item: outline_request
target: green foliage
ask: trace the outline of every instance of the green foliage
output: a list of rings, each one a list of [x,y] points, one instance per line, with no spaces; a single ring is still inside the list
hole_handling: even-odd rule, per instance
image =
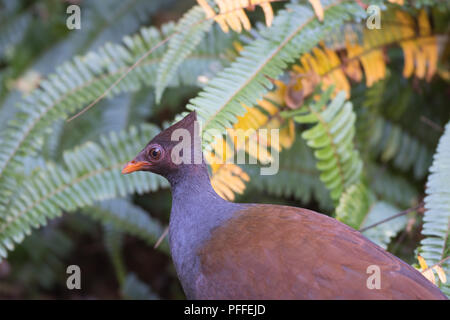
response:
[[[383,223],[378,225],[363,232],[364,235],[377,244],[386,249],[392,238],[396,236],[398,232],[404,229],[407,223],[407,216],[401,216],[389,221],[389,223]],[[370,211],[368,212],[364,222],[361,226],[361,228],[367,227],[391,217],[400,212],[399,208],[394,206],[389,203],[381,201],[377,201],[371,205]]]
[[[11,262],[11,267],[12,271],[11,278],[15,279],[25,285],[38,285],[44,288],[49,289],[53,286],[56,281],[65,282],[66,268],[65,261],[73,251],[74,244],[71,238],[64,232],[56,228],[47,227],[32,234],[24,241],[20,248],[12,253],[15,259]]]
[[[306,140],[309,147],[315,149],[314,155],[317,160],[317,168],[321,171],[320,178],[331,192],[331,199],[338,200],[344,190],[359,180],[362,168],[362,162],[357,151],[354,146],[353,140],[355,133],[355,127],[354,125],[356,117],[350,102],[345,102],[345,92],[339,93],[323,111],[323,107],[327,102],[330,91],[327,93],[323,94],[321,100],[314,104],[308,105],[306,114],[294,116],[294,120],[299,123],[315,124],[314,126],[302,133],[302,137]]]
[[[126,46],[113,45],[109,44],[100,49],[98,53],[91,53],[82,58],[78,57],[58,68],[56,73],[50,76],[41,83],[41,88],[37,89],[26,98],[18,107],[20,111],[10,123],[9,129],[2,132],[2,142],[0,146],[0,185],[3,199],[8,199],[11,193],[6,184],[1,182],[9,179],[3,178],[20,166],[23,155],[28,154],[33,155],[33,151],[39,148],[42,144],[42,139],[52,122],[65,117],[102,94],[120,75],[130,65],[147,50],[157,43],[165,35],[153,28],[148,29],[142,29],[141,33],[132,38],[128,37],[124,39]],[[144,74],[156,73],[156,63],[150,60],[147,64],[143,63],[139,68],[135,69],[131,75],[114,90],[116,94],[126,88],[130,90],[137,89],[142,81],[152,80],[151,76],[143,78]],[[163,54],[161,50],[149,58]],[[0,212],[7,208],[0,208]],[[2,206],[8,206],[4,202]]]
[[[428,167],[430,166],[432,154],[428,147],[417,139],[408,133],[401,127],[392,123],[389,121],[377,116],[371,115],[371,124],[363,129],[370,133],[366,146],[375,156],[379,156],[382,162],[391,162],[397,168],[403,171],[412,170],[416,179],[422,178],[426,175]]]
[[[14,244],[22,241],[25,235],[31,233],[31,227],[36,228],[46,224],[47,219],[62,215],[62,211],[73,211],[78,208],[91,205],[100,200],[110,199],[136,192],[141,193],[167,186],[167,182],[158,176],[144,173],[125,176],[121,175],[120,169],[126,161],[133,158],[158,130],[154,126],[142,125],[139,131],[133,127],[129,130],[111,134],[100,138],[101,144],[90,142],[64,153],[64,166],[48,163],[45,168],[36,171],[23,187],[19,191],[17,197],[13,198],[7,214],[1,217],[0,230],[0,256],[5,258],[8,250],[14,249]],[[116,216],[110,219],[117,222],[120,217]],[[127,223],[134,223],[131,219]]]
[[[124,283],[126,275],[126,268],[124,264],[122,251],[123,247],[123,233],[118,230],[110,223],[104,223],[103,229],[104,231],[104,242],[114,268],[119,285],[122,286]]]
[[[111,260],[114,267],[119,284],[121,294],[124,299],[141,300],[154,300],[158,298],[156,294],[152,292],[151,288],[143,282],[133,273],[127,273],[126,267],[124,262],[123,253],[123,234],[110,223],[104,223],[104,238],[106,247]],[[127,206],[133,204],[127,203]],[[122,202],[122,208],[124,205]]]
[[[354,228],[359,230],[364,221],[365,217],[369,211],[373,202],[374,202],[374,197],[363,183],[358,183],[349,187],[345,192],[340,199],[339,205],[337,206],[335,215],[337,219]]]
[[[169,40],[168,49],[164,55],[159,67],[156,84],[156,101],[160,102],[163,91],[175,75],[178,68],[184,60],[188,57],[203,38],[206,32],[211,29],[213,21],[212,19],[207,20],[203,9],[199,6],[195,6],[183,16],[177,24],[174,31],[174,36]]]
[[[425,237],[421,242],[420,250],[423,257],[427,262],[431,266],[448,257],[450,253],[450,239],[449,235],[450,225],[450,189],[449,185],[450,177],[450,121],[445,128],[445,132],[441,138],[431,167],[427,183],[425,202],[426,211],[423,219],[424,221],[422,233]],[[447,283],[440,283],[439,285],[444,293],[450,296],[450,286],[447,279]],[[450,273],[450,261],[447,260],[441,265],[448,276]]]
[[[236,117],[244,114],[245,110],[242,104],[252,106],[273,86],[269,78],[278,78],[286,67],[302,54],[310,50],[328,33],[344,21],[356,17],[360,17],[366,15],[358,4],[344,3],[337,1],[327,1],[326,5],[330,4],[325,11],[325,17],[322,24],[318,21],[308,5],[288,4],[286,9],[279,12],[275,18],[271,28],[260,30],[260,36],[248,45],[240,52],[240,56],[227,68],[221,72],[212,80],[208,84],[202,92],[187,105],[188,110],[196,110],[203,127],[203,138],[205,143],[211,142],[214,134],[218,130],[223,133],[237,121]]]
[[[152,247],[163,233],[164,229],[160,222],[150,216],[146,211],[126,200],[122,199],[114,199],[112,200],[103,201],[92,207],[84,208],[83,212],[91,216],[98,221],[106,222],[118,230],[135,236],[143,240]],[[158,248],[168,253],[168,242],[164,241]]]
[[[391,217],[401,210],[388,203],[383,201],[378,201],[372,192],[362,183],[357,183],[349,187],[340,198],[339,204],[336,209],[336,219],[337,219],[358,230],[367,227],[371,226],[387,218]],[[392,237],[405,227],[407,220],[405,216],[401,216],[392,220],[388,223],[380,224],[363,232],[364,235],[380,246],[386,249]]]
[[[365,11],[354,1],[321,0],[325,13],[325,21],[319,22],[307,1],[273,4],[275,18],[271,27],[261,26],[239,37],[244,46],[238,53],[235,33],[224,34],[212,19],[206,20],[203,10],[198,5],[187,11],[177,23],[164,23],[158,28],[141,26],[161,23],[159,16],[161,9],[177,16],[191,4],[174,0],[117,0],[82,3],[82,32],[69,32],[61,19],[51,14],[45,24],[41,24],[41,12],[62,11],[64,4],[45,1],[39,4],[0,0],[0,86],[0,259],[4,257],[20,243],[20,248],[9,255],[15,278],[23,277],[24,286],[36,283],[49,289],[55,282],[75,241],[67,237],[101,222],[104,233],[103,241],[115,271],[122,297],[128,299],[154,299],[159,297],[137,275],[127,270],[123,250],[125,233],[140,238],[151,248],[163,233],[171,194],[159,190],[168,186],[166,180],[148,173],[120,174],[121,167],[137,153],[159,129],[146,123],[171,123],[185,113],[184,106],[188,100],[187,109],[196,110],[203,124],[205,147],[209,144],[215,129],[224,134],[249,107],[255,106],[273,86],[274,79],[290,82],[290,65],[324,39],[327,49],[340,50],[349,34],[363,37]],[[257,167],[248,165],[242,168],[252,177],[243,200],[269,195],[281,203],[298,202],[309,208],[317,207],[356,229],[364,228],[418,204],[441,126],[450,118],[444,93],[449,84],[435,76],[431,82],[403,79],[401,68],[404,56],[384,45],[395,42],[401,31],[386,35],[381,31],[372,31],[366,41],[385,50],[390,62],[385,78],[369,88],[363,84],[352,85],[351,100],[347,101],[342,93],[331,99],[331,89],[322,93],[317,89],[297,110],[287,110],[287,104],[273,103],[279,110],[269,116],[270,120],[296,121],[296,139],[291,148],[281,152],[278,175],[261,176]],[[421,253],[430,265],[449,256],[449,209],[448,189],[449,124],[439,145],[428,181]],[[405,227],[406,215],[364,231],[364,235],[385,248],[396,234]],[[29,71],[37,71],[42,77],[35,89],[21,97],[15,86]],[[438,33],[449,31],[445,5],[439,5],[440,13],[432,7],[432,28],[439,25]],[[106,97],[86,114],[69,123],[64,120],[106,93]],[[438,5],[435,1],[410,1],[405,6],[412,13],[415,7]],[[63,216],[36,233],[33,229],[47,224],[48,220],[61,216],[63,212],[84,213]],[[129,195],[159,191],[143,200]],[[399,6],[375,1],[382,9]],[[165,239],[159,249],[168,254],[168,243]],[[423,118],[434,124],[433,131],[422,122]],[[125,77],[110,91],[106,90],[126,73]],[[449,275],[450,261],[441,264]],[[269,112],[261,106],[260,120]],[[388,10],[383,17],[395,20]],[[60,231],[69,224],[71,232]],[[440,286],[449,295],[449,286]]]
[[[366,170],[370,187],[378,199],[388,202],[400,208],[408,208],[417,205],[418,201],[419,193],[417,189],[410,181],[390,170],[373,164],[367,166],[367,170]]]
[[[143,28],[136,36],[123,38],[125,45],[118,45],[108,44],[98,50],[90,53],[83,57],[77,57],[58,68],[56,73],[49,76],[46,80],[42,81],[39,88],[35,90],[18,105],[20,111],[10,123],[9,128],[2,132],[2,141],[0,145],[0,212],[5,210],[8,205],[7,200],[12,193],[9,175],[21,167],[22,159],[25,154],[31,155],[42,146],[43,137],[49,130],[54,122],[67,117],[70,113],[74,112],[103,94],[130,66],[163,39],[173,32],[173,23],[164,25],[161,32],[154,28]],[[153,86],[156,80],[157,68],[164,52],[164,47],[160,47],[152,52],[111,91],[109,95],[116,95],[121,92],[138,90],[143,85]],[[185,59],[182,70],[173,84],[196,84],[198,75],[209,71],[212,61],[221,61],[214,52],[215,48],[208,47],[209,55]],[[199,52],[205,53],[205,46],[199,46]],[[209,63],[200,63],[203,59],[207,59]]]
[[[306,144],[299,134],[296,139],[292,147],[280,153],[279,171],[275,176],[260,175],[260,169],[254,166],[246,165],[244,170],[249,173],[250,177],[249,187],[278,197],[293,198],[304,204],[309,203],[315,199],[324,210],[329,211],[334,207],[328,191],[318,177],[319,173],[316,167],[316,162],[312,150]]]

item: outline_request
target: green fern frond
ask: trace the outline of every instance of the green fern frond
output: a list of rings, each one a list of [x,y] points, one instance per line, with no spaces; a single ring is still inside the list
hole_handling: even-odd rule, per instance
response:
[[[364,220],[365,216],[369,211],[371,206],[375,199],[373,194],[369,191],[364,183],[360,182],[353,185],[348,188],[342,195],[339,200],[339,203],[336,209],[335,215],[336,219],[356,229],[360,228]]]
[[[425,237],[421,242],[420,252],[423,257],[430,266],[435,264],[450,256],[450,239],[449,235],[450,229],[450,136],[450,122],[446,125],[445,132],[439,142],[436,153],[434,157],[427,183],[425,202],[425,206],[426,210],[423,218],[424,222],[422,231],[422,235]],[[441,289],[446,295],[450,297],[450,285],[447,279],[447,283],[439,283]],[[450,260],[447,260],[441,265],[448,277],[450,273]]]
[[[0,212],[6,209],[1,207],[10,196],[12,191],[8,190],[7,176],[15,172],[15,167],[20,167],[21,159],[26,154],[32,155],[42,144],[42,138],[53,122],[65,117],[101,95],[120,75],[130,65],[147,50],[160,41],[164,35],[153,28],[148,29],[142,29],[141,33],[132,38],[128,37],[124,39],[127,47],[109,44],[100,49],[98,53],[91,53],[82,58],[78,57],[58,68],[56,73],[50,76],[41,83],[41,87],[33,91],[18,107],[20,111],[10,123],[9,127],[2,134],[2,143],[0,143],[0,191],[1,195]],[[119,91],[132,88],[137,89],[141,81],[152,80],[151,74],[156,72],[156,63],[151,59],[162,55],[162,50],[157,51],[138,68],[133,71],[133,75],[115,89],[115,94]],[[149,78],[143,80],[144,74]]]
[[[66,278],[67,259],[73,251],[74,244],[69,235],[56,228],[49,227],[34,233],[29,237],[17,248],[16,255],[11,257],[8,262],[11,266],[11,279],[16,279],[20,282],[30,285],[36,283],[47,289],[51,289],[54,284],[64,282]],[[24,259],[28,262],[24,264],[22,259]],[[18,260],[16,257],[22,257]]]
[[[237,121],[236,117],[244,115],[245,109],[242,104],[253,106],[273,86],[269,78],[278,78],[286,68],[288,63],[294,62],[301,54],[309,51],[329,32],[341,25],[344,21],[352,18],[365,16],[365,12],[355,3],[343,3],[339,1],[325,1],[325,20],[321,23],[317,20],[314,13],[308,5],[289,4],[286,9],[279,12],[270,28],[262,29],[258,38],[242,49],[241,54],[231,66],[217,75],[197,97],[191,100],[187,108],[196,111],[203,126],[205,146],[209,144],[217,130],[221,133],[225,133],[225,129],[230,127]]]
[[[67,33],[63,40],[55,44],[38,57],[37,61],[32,63],[31,69],[46,75],[54,71],[56,66],[60,65],[67,61],[67,57],[71,57],[91,51],[96,50],[105,43],[120,40],[126,35],[134,33],[138,31],[141,25],[148,25],[152,20],[152,16],[162,7],[172,5],[176,0],[155,0],[151,1],[143,0],[111,0],[107,1],[88,1],[82,4],[81,11],[81,20],[82,32],[73,31]]]
[[[101,137],[100,144],[89,142],[73,150],[64,153],[64,166],[60,166],[50,163],[43,170],[37,170],[33,176],[25,181],[17,196],[13,198],[7,212],[0,215],[0,257],[6,257],[7,251],[14,249],[14,244],[22,241],[25,236],[31,234],[31,228],[37,228],[46,224],[46,220],[61,215],[63,210],[70,212],[78,208],[92,205],[97,201],[123,196],[135,192],[141,193],[168,186],[167,182],[159,176],[139,173],[125,176],[121,175],[120,170],[124,163],[135,156],[148,141],[152,137],[158,132],[156,127],[148,125],[142,125],[139,131],[133,127],[129,130]]]
[[[82,212],[101,222],[107,222],[112,225],[118,230],[135,236],[145,241],[148,245],[153,246],[164,232],[164,228],[160,222],[150,216],[146,211],[126,200],[122,199],[114,199],[101,202],[95,206],[83,209]],[[164,241],[158,248],[167,253],[169,252],[167,241]]]
[[[158,72],[155,89],[157,103],[159,103],[164,90],[175,75],[177,70],[185,58],[190,55],[195,48],[204,37],[204,36],[211,28],[213,21],[212,19],[206,20],[206,16],[203,9],[199,6],[194,6],[192,9],[185,13],[176,26],[174,31],[175,35],[169,40],[168,48],[163,57],[159,67]]]
[[[340,92],[322,112],[322,110],[328,99],[331,89],[328,92],[323,94],[320,101],[306,106],[308,111],[304,114],[295,116],[294,120],[299,123],[314,123],[313,127],[303,132],[301,137],[306,140],[309,147],[315,149],[314,155],[317,160],[317,168],[321,171],[320,178],[321,180],[331,192],[331,198],[336,201],[346,188],[359,181],[362,168],[362,162],[360,158],[359,153],[354,146],[353,140],[355,133],[355,127],[354,125],[356,117],[351,103],[345,101],[345,92]]]
[[[122,249],[123,247],[123,233],[116,229],[112,224],[108,223],[104,223],[103,228],[103,235],[104,243],[111,261],[113,265],[116,275],[118,281],[120,286],[124,285],[126,274],[126,268],[123,259]]]
[[[391,220],[388,222],[380,224],[363,232],[364,235],[377,244],[386,250],[392,238],[396,236],[399,232],[405,228],[408,220],[407,216],[404,215]],[[367,214],[363,224],[360,226],[363,228],[370,226],[394,215],[400,212],[398,208],[384,201],[378,201],[371,205],[370,211]]]
[[[308,147],[303,139],[298,135],[290,149],[283,150],[280,154],[279,170],[276,175],[270,176],[260,174],[260,168],[249,165],[244,168],[250,177],[249,187],[268,194],[288,198],[293,198],[306,204],[315,199],[324,210],[331,211],[334,207],[328,191],[319,179],[319,172],[316,167],[316,162],[312,150]]]
[[[372,192],[367,187],[363,182],[351,185],[342,195],[339,201],[339,204],[336,209],[336,219],[358,230],[381,221],[398,213],[399,209],[386,202],[378,201]],[[386,249],[392,238],[401,230],[406,226],[407,219],[404,215],[386,223],[378,225],[363,232],[364,235],[377,244]]]
[[[367,174],[370,187],[379,200],[388,202],[400,208],[409,208],[418,204],[419,191],[406,179],[396,174],[391,170],[378,166],[374,164],[366,165]]]
[[[20,168],[21,158],[25,155],[31,155],[41,147],[43,137],[49,130],[53,122],[65,118],[71,113],[76,111],[99,96],[139,58],[163,39],[173,32],[173,23],[164,25],[161,33],[155,28],[143,28],[136,36],[123,38],[125,45],[107,44],[96,52],[92,52],[83,57],[78,57],[58,68],[56,73],[41,82],[40,88],[36,89],[18,105],[20,111],[10,123],[9,127],[1,133],[0,154],[0,212],[6,210],[6,199],[9,199],[12,191],[8,189],[7,176],[12,174]],[[112,91],[112,96],[124,91],[131,91],[139,89],[143,84],[153,86],[156,81],[157,67],[162,58],[164,47],[160,47],[147,57],[117,86]],[[208,56],[185,59],[181,73],[174,84],[187,83],[196,84],[198,80],[198,75],[208,72],[211,63],[198,63],[205,59],[211,62],[220,60],[215,53]]]
[[[432,155],[431,150],[417,139],[405,131],[400,127],[381,117],[373,116],[370,127],[363,129],[370,133],[370,136],[367,146],[375,156],[379,156],[382,162],[392,162],[395,167],[403,171],[413,170],[414,176],[417,180],[423,178],[426,174],[431,163]]]

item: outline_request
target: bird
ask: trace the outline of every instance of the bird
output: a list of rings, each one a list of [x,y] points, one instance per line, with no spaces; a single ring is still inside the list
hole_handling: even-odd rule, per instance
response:
[[[122,173],[127,174],[137,171],[146,171],[163,176],[169,181],[172,193],[172,205],[169,222],[169,242],[172,259],[179,279],[187,299],[245,300],[374,299],[446,299],[445,295],[416,269],[374,243],[354,229],[327,215],[303,208],[282,205],[239,203],[227,201],[216,193],[211,184],[207,166],[201,151],[201,140],[196,112],[192,111],[183,119],[162,131],[151,140],[136,157],[124,166]]]

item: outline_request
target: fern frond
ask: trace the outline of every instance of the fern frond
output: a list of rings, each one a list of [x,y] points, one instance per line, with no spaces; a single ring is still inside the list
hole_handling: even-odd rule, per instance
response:
[[[206,153],[206,158],[208,163],[212,169],[212,176],[211,180],[214,187],[221,196],[229,200],[234,200],[234,193],[243,193],[245,186],[245,182],[249,182],[249,178],[241,168],[229,163],[235,156],[241,152],[246,152],[250,158],[263,164],[267,164],[275,160],[272,156],[271,151],[278,153],[284,148],[290,148],[295,140],[295,132],[294,121],[291,119],[285,119],[280,116],[280,112],[286,107],[283,102],[286,86],[280,81],[275,81],[277,86],[275,90],[269,92],[253,107],[245,107],[247,111],[244,116],[239,116],[237,121],[233,127],[227,130],[227,136],[218,138],[210,146],[212,150]],[[276,139],[274,133],[278,136]],[[275,132],[271,131],[275,128]]]
[[[12,199],[8,212],[0,214],[0,257],[6,257],[7,251],[14,249],[14,244],[22,241],[25,236],[31,234],[31,228],[37,228],[46,224],[46,220],[61,215],[62,211],[73,211],[78,208],[92,205],[97,201],[123,196],[133,192],[141,193],[167,186],[167,182],[158,176],[146,174],[139,174],[124,176],[120,174],[120,168],[139,151],[158,130],[154,126],[144,125],[138,130],[133,127],[126,132],[115,133],[102,137],[100,144],[89,142],[64,154],[64,166],[60,166],[50,163],[43,170],[37,170],[33,176],[25,181],[18,195]]]
[[[243,151],[247,152],[250,156],[262,163],[266,163],[271,161],[271,156],[268,148],[271,147],[278,152],[283,148],[289,148],[292,144],[295,138],[294,127],[294,123],[292,119],[284,119],[279,115],[285,108],[284,97],[286,86],[280,81],[275,81],[276,86],[275,90],[268,92],[255,106],[251,107],[244,105],[246,112],[243,116],[238,116],[237,121],[232,128],[228,128],[226,138],[216,137],[215,141],[205,148],[211,150],[222,162],[225,162],[236,153]],[[272,142],[272,129],[277,130],[278,137],[278,141]]]
[[[306,105],[307,113],[295,116],[294,120],[299,123],[310,123],[315,125],[313,127],[303,132],[302,136],[307,142],[308,146],[316,150],[314,154],[317,160],[317,168],[322,172],[320,178],[330,191],[332,199],[338,200],[343,191],[354,183],[359,181],[362,168],[362,162],[353,142],[355,131],[354,125],[356,117],[351,103],[345,101],[345,92],[340,92],[331,102],[325,109],[324,107],[332,90],[328,90],[328,93],[324,93],[321,98],[316,104]]]
[[[337,55],[334,51],[324,47],[322,48],[316,47],[312,49],[312,54],[306,53],[300,57],[301,65],[293,65],[294,76],[298,76],[297,82],[294,86],[293,89],[297,91],[301,91],[305,97],[310,95],[318,83],[322,81],[324,90],[331,85],[335,85],[335,91],[336,93],[343,90],[347,93],[347,99],[350,95],[350,84],[342,69],[340,68],[341,62]]]
[[[364,183],[356,183],[351,186],[342,194],[335,212],[336,219],[349,225],[357,230],[371,225],[394,215],[400,211],[397,208],[386,202],[381,201],[377,201],[375,196],[367,187]],[[363,232],[369,239],[386,249],[392,237],[405,227],[407,220],[406,216],[401,216],[387,223],[378,225]]]
[[[351,86],[348,78],[358,82],[362,81],[363,74],[368,88],[386,77],[386,64],[383,49],[389,46],[398,45],[402,48],[404,56],[404,77],[410,77],[416,69],[415,75],[419,78],[425,78],[429,82],[436,71],[438,56],[437,36],[433,35],[427,15],[424,10],[419,11],[417,22],[408,12],[389,10],[383,14],[383,28],[379,30],[373,30],[366,28],[365,24],[341,26],[342,32],[332,36],[320,47],[314,47],[311,53],[306,53],[300,57],[300,64],[293,66],[292,86],[295,91],[302,92],[303,97],[309,96],[313,91],[316,85],[322,82],[324,90],[331,85],[335,85],[335,93],[345,89],[349,98]]]
[[[251,24],[244,10],[257,5],[261,6],[264,12],[267,26],[271,26],[273,18],[273,11],[270,2],[275,0],[248,0],[244,1],[238,0],[215,0],[219,12],[211,7],[207,0],[197,0],[197,2],[204,11],[208,19],[213,18],[220,26],[224,32],[228,32],[230,27],[234,32],[241,32],[243,27],[247,30],[251,30]]]
[[[234,164],[225,164],[213,166],[212,172],[211,183],[214,189],[221,197],[230,201],[233,201],[235,197],[235,193],[242,194],[245,189],[245,182],[249,182],[249,176],[238,166]]]
[[[251,107],[244,105],[246,112],[243,116],[238,116],[237,121],[232,128],[228,129],[228,135],[234,137],[239,136],[239,133],[254,132],[255,134],[236,141],[235,146],[237,150],[245,149],[253,157],[264,163],[266,159],[263,159],[261,154],[255,154],[250,146],[252,143],[260,145],[262,144],[266,147],[274,147],[279,153],[282,148],[290,148],[295,139],[295,131],[293,119],[285,119],[280,116],[281,112],[286,109],[285,94],[287,87],[282,81],[274,81],[275,88],[267,93],[255,106]],[[265,131],[258,133],[259,129],[265,129],[269,131],[273,129],[279,129],[279,139],[278,143],[272,143],[270,132],[267,136],[263,136]]]
[[[339,2],[330,2],[325,11],[326,19],[320,24],[309,7],[302,5],[294,4],[288,5],[286,10],[281,10],[274,20],[272,27],[261,31],[261,37],[247,45],[241,52],[241,56],[229,67],[208,83],[205,89],[195,98],[191,100],[187,108],[196,111],[203,126],[203,139],[206,144],[212,143],[213,135],[211,131],[223,133],[237,121],[237,116],[241,116],[246,112],[242,104],[253,106],[273,86],[269,78],[276,79],[286,69],[286,64],[294,61],[299,55],[312,49],[325,34],[346,20],[356,16],[365,16],[364,12],[358,5],[351,3],[343,3]]]
[[[249,188],[257,190],[260,192],[275,196],[287,198],[293,198],[304,204],[310,203],[313,199],[318,202],[321,208],[329,212],[334,208],[333,203],[327,190],[319,178],[319,172],[316,167],[316,162],[312,150],[307,146],[305,141],[298,135],[290,148],[281,151],[280,155],[279,170],[276,175],[268,176],[260,174],[260,167],[249,165],[243,167],[250,177]]]
[[[126,200],[122,199],[114,199],[103,201],[94,206],[85,208],[81,211],[98,221],[111,224],[115,229],[137,237],[144,241],[152,247],[163,233],[164,229],[160,222],[150,216],[146,211]],[[168,244],[166,240],[158,248],[168,253]]]
[[[49,227],[34,233],[23,242],[17,249],[17,254],[22,259],[16,259],[13,256],[8,262],[11,266],[11,274],[8,276],[12,279],[16,279],[29,285],[36,283],[46,289],[51,289],[54,284],[65,280],[67,261],[73,251],[74,244],[70,236],[54,227]],[[23,264],[23,259],[28,262]]]
[[[413,74],[420,79],[424,78],[429,82],[437,70],[437,65],[438,55],[437,38],[431,35],[431,30],[430,23],[428,19],[426,11],[423,9],[419,11],[417,24],[415,24],[414,20],[404,12],[400,11],[396,11],[396,16],[400,23],[401,24],[400,29],[405,38],[414,38],[417,28],[419,31],[419,38],[416,40],[405,40],[400,43],[403,50],[405,59],[403,74],[405,77],[409,77]]]
[[[424,177],[431,163],[432,156],[431,151],[428,146],[421,142],[416,138],[403,130],[401,127],[386,120],[379,116],[371,115],[369,126],[359,129],[371,133],[365,143],[367,147],[374,156],[379,156],[382,162],[392,162],[395,167],[403,171],[407,171],[413,168],[414,178],[419,179]]]
[[[396,174],[391,170],[372,164],[371,164],[366,166],[366,171],[368,178],[370,188],[379,200],[390,203],[399,208],[407,208],[412,207],[418,204],[419,192],[408,180]]]
[[[374,197],[372,193],[368,190],[364,183],[356,183],[348,188],[342,195],[339,200],[339,203],[336,209],[335,215],[336,219],[356,229],[360,228],[363,222],[366,215],[374,201]]]
[[[386,249],[392,238],[396,236],[396,235],[407,226],[408,217],[404,215],[391,220],[389,222],[380,224],[363,232],[364,235],[377,244]],[[398,208],[384,201],[376,201],[371,207],[361,227],[362,228],[372,225],[385,219],[391,217],[400,212]]]
[[[424,258],[418,254],[417,257],[422,275],[435,285],[436,285],[436,278],[434,272],[435,271],[438,275],[438,277],[442,283],[446,283],[447,279],[447,278],[443,269],[439,264],[434,265],[429,267]]]
[[[159,103],[164,90],[174,75],[176,71],[182,62],[195,48],[203,38],[206,32],[211,29],[212,24],[212,20],[205,19],[205,14],[202,8],[198,6],[194,6],[192,9],[185,13],[175,27],[175,34],[169,42],[168,48],[163,57],[159,67],[157,77],[155,89],[157,103]]]
[[[114,268],[119,285],[121,286],[124,284],[126,273],[126,269],[123,260],[122,247],[123,249],[123,233],[116,229],[113,225],[108,223],[103,223],[103,240],[109,256]]]
[[[319,20],[319,21],[323,21],[324,15],[324,11],[322,6],[320,0],[308,0],[312,6],[316,15]]]
[[[404,0],[387,0],[391,3],[398,4],[398,5],[402,5],[404,4]]]
[[[125,45],[119,45],[107,44],[95,53],[92,52],[83,57],[78,57],[58,68],[56,73],[41,82],[41,87],[35,90],[18,105],[20,111],[11,122],[9,127],[1,133],[2,137],[0,145],[0,212],[4,210],[11,193],[8,189],[7,176],[13,174],[16,167],[20,168],[21,158],[25,155],[32,155],[40,146],[44,135],[55,121],[66,118],[68,114],[80,109],[83,105],[92,101],[102,94],[109,86],[139,58],[165,37],[173,32],[173,24],[166,24],[161,32],[154,28],[144,28],[138,35],[123,38]],[[162,58],[164,48],[160,47],[151,54],[137,67],[117,86],[112,91],[112,95],[116,95],[120,92],[138,90],[143,84],[152,86],[155,82],[157,67]],[[200,63],[198,56],[191,59],[185,59],[183,71],[175,80],[184,83],[196,84],[198,80],[198,75],[207,72],[203,67],[210,68],[210,64]],[[221,60],[214,54],[213,61]]]
[[[425,238],[421,241],[420,252],[424,259],[432,265],[438,263],[450,255],[450,190],[449,186],[450,176],[450,122],[446,126],[445,131],[439,142],[436,153],[434,157],[427,183],[425,202],[425,206],[426,210],[423,218],[424,222],[422,230],[422,234]],[[446,295],[450,297],[450,284],[448,283],[439,283],[439,286]],[[450,261],[448,260],[441,265],[446,274],[450,274]]]
[[[137,32],[142,25],[148,25],[153,22],[153,18],[160,10],[164,10],[174,5],[177,0],[154,0],[150,1],[144,0],[111,0],[107,1],[85,2],[82,7],[82,27],[83,33],[88,33],[86,40],[79,44],[85,53],[89,50],[94,50],[108,42],[117,40],[128,34]]]

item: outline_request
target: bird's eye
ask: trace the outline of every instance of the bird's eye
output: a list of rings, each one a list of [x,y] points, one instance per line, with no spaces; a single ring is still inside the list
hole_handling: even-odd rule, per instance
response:
[[[160,148],[158,147],[152,147],[149,151],[148,153],[150,157],[154,160],[159,160],[161,157],[162,152]]]

